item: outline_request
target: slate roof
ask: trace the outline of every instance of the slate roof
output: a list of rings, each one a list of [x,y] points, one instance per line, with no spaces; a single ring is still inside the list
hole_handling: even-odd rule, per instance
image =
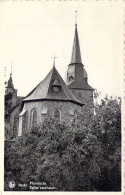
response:
[[[23,101],[24,102],[30,101],[45,100],[51,100],[66,101],[73,102],[82,106],[83,105],[85,105],[75,97],[62,78],[55,67],[53,65],[53,67],[46,77],[45,78],[45,79],[40,82],[26,97]],[[59,87],[59,92],[54,92],[53,87],[55,86]]]
[[[81,63],[82,64],[81,54],[80,49],[79,41],[77,27],[77,23],[75,26],[75,32],[73,46],[71,59],[71,63],[69,64],[77,63]]]
[[[81,80],[81,82],[73,81],[68,85],[69,88],[74,89],[79,89],[86,90],[90,90],[94,91],[94,88],[93,88],[85,81],[82,82]]]
[[[7,87],[5,88],[10,88],[14,89],[14,87],[11,74],[10,73],[10,77],[7,83]]]
[[[17,96],[17,103],[12,107],[8,110],[10,114],[18,105],[21,109],[22,100],[25,98],[22,96]]]
[[[71,63],[69,65],[69,70],[68,68],[69,74],[74,75],[74,81],[73,78],[70,82],[68,79],[67,83],[69,88],[72,89],[76,89],[89,90],[93,90],[91,91],[95,90],[89,85],[87,80],[88,78],[88,76],[86,70],[84,69],[84,65],[82,63],[80,48],[78,33],[77,28],[77,24],[75,24],[75,30],[73,46],[72,51]]]

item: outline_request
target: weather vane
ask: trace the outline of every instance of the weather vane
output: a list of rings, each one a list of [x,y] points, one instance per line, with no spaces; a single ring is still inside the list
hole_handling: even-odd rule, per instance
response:
[[[55,65],[55,59],[59,57],[56,57],[54,53],[54,56],[55,57],[50,57],[54,59],[53,64],[54,67]]]

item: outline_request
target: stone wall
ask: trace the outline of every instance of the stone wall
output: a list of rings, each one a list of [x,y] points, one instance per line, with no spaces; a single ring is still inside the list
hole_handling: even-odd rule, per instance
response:
[[[25,102],[24,105],[23,110],[26,110],[27,115],[25,120],[24,118],[25,127],[26,127],[24,131],[23,129],[23,134],[29,132],[32,127],[32,111],[35,110],[37,111],[37,123],[40,123],[49,118],[54,118],[54,110],[59,110],[61,122],[63,122],[63,121],[67,124],[71,124],[71,123],[76,117],[76,113],[80,113],[82,112],[86,117],[89,116],[89,113],[93,113],[93,92],[94,91],[73,89],[72,91],[77,98],[82,101],[85,105],[81,107],[81,106],[74,103],[69,102],[55,101],[41,101]],[[10,128],[8,127],[9,123],[6,125],[9,129],[9,135],[11,139],[16,137],[18,135],[19,121],[20,107],[20,103],[12,112],[10,116]]]
[[[54,110],[59,110],[60,112],[61,118],[61,122],[63,122],[63,121],[69,124],[73,121],[75,116],[74,115],[75,111],[77,112],[81,112],[81,106],[74,103],[69,102],[53,101],[35,101],[31,102],[26,102],[23,109],[27,111],[27,115],[28,131],[31,129],[32,125],[32,118],[31,113],[32,115],[32,111],[34,108],[37,112],[37,123],[39,123],[47,119],[48,118],[53,118],[54,116]]]
[[[20,105],[21,104],[17,105],[15,109],[11,112],[10,117],[10,125],[9,134],[11,138],[16,138],[16,137],[18,133],[19,118],[20,110]]]
[[[5,140],[9,139],[11,135],[10,128],[10,117],[8,116],[7,115],[4,121],[5,124],[4,125],[5,133],[4,134]]]
[[[15,106],[17,102],[18,98],[17,97],[17,91],[16,88],[12,94],[12,103],[11,107]]]
[[[93,91],[92,90],[88,90],[76,89],[71,89],[74,95],[80,100],[84,103],[84,106],[82,110],[85,115],[87,115],[87,113],[89,113],[93,114],[94,112],[94,104],[93,95]]]

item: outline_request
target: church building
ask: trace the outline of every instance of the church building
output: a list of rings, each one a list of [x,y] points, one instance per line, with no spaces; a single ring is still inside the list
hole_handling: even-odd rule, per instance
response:
[[[54,59],[53,67],[44,79],[25,97],[21,97],[17,96],[17,91],[14,87],[12,79],[12,73],[6,87],[5,94],[5,139],[14,139],[18,136],[22,136],[23,135],[31,130],[33,126],[46,120],[50,118],[53,118],[60,122],[64,121],[70,125],[75,119],[77,114],[80,113],[87,115],[88,112],[93,114],[93,93],[94,89],[88,84],[88,78],[87,73],[82,62],[80,48],[78,33],[77,28],[77,24],[75,24],[75,32],[70,65],[69,63],[66,76],[66,83],[62,78],[55,66],[55,61]]]

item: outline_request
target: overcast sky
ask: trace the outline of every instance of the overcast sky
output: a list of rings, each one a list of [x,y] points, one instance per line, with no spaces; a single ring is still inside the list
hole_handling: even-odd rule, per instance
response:
[[[122,88],[123,56],[123,7],[121,1],[68,1],[47,1],[4,1],[0,3],[0,47],[1,57],[0,62],[3,68],[2,70],[4,73],[4,67],[7,66],[6,79],[8,79],[10,72],[10,68],[13,60],[13,82],[16,89],[18,89],[18,95],[23,96],[27,95],[48,73],[51,69],[53,65],[53,58],[54,52],[57,57],[56,61],[56,67],[64,80],[68,65],[70,62],[74,35],[75,23],[75,10],[78,10],[78,31],[83,64],[88,74],[88,81],[91,86],[104,94],[108,93],[110,95],[120,96]]]

